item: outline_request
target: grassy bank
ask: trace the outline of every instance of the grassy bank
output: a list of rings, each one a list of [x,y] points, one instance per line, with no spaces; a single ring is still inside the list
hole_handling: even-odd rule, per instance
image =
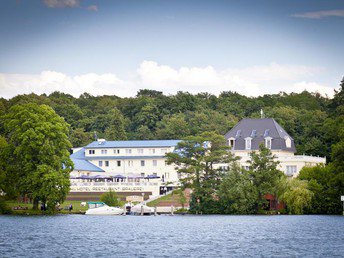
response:
[[[6,201],[5,203],[8,207],[13,215],[41,215],[47,213],[40,210],[33,210],[32,208],[32,204],[30,204],[14,201]],[[83,214],[87,211],[87,206],[81,206],[81,201],[67,201],[63,203],[59,206],[63,209],[59,211],[58,210],[57,214]],[[68,208],[71,203],[73,205],[73,209],[70,213],[68,209]],[[20,208],[22,209],[17,209]]]

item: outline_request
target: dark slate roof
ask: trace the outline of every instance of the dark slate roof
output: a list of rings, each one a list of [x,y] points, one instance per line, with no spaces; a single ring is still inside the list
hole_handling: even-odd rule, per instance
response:
[[[86,149],[82,148],[80,150],[70,155],[70,157],[72,161],[74,164],[74,170],[86,171],[97,172],[103,172],[105,171],[90,162],[86,160],[85,155],[85,150]]]
[[[89,144],[85,147],[86,149],[93,148],[134,148],[155,147],[173,147],[177,145],[180,141],[181,140],[136,140],[132,141],[105,141],[103,142],[95,141]]]
[[[296,152],[294,141],[292,137],[272,118],[264,118],[258,119],[246,118],[238,122],[230,131],[226,133],[225,138],[227,139],[231,138],[235,138],[234,150],[245,150],[245,138],[250,137],[252,138],[251,145],[251,150],[258,150],[260,144],[265,142],[265,137],[272,137],[271,148],[273,150],[283,150],[292,152]],[[285,137],[289,137],[291,141],[291,148],[287,148],[285,142]]]

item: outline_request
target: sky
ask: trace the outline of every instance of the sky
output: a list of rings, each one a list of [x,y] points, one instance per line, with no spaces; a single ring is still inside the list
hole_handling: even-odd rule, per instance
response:
[[[318,0],[257,0],[253,1],[185,0],[127,0],[123,1],[109,0],[1,0],[0,8],[0,97],[10,98],[18,94],[41,93],[49,94],[55,90],[71,94],[76,97],[85,92],[95,95],[116,95],[122,97],[135,96],[138,90],[144,88],[162,91],[166,94],[173,94],[179,91],[187,91],[192,93],[207,92],[217,95],[223,91],[235,91],[248,96],[255,96],[285,92],[301,92],[305,90],[316,92],[332,97],[344,75],[344,1]]]

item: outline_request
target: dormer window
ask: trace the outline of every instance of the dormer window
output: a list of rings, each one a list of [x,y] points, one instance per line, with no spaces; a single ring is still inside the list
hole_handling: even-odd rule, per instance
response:
[[[264,133],[264,137],[270,136],[269,135],[270,129],[266,129]]]
[[[241,130],[238,130],[236,133],[236,137],[240,137],[241,135]]]
[[[257,133],[257,130],[252,130],[251,135],[252,138],[256,137]]]
[[[252,138],[248,137],[246,138],[245,139],[245,148],[246,150],[250,150],[251,148],[251,142]]]
[[[228,146],[232,149],[234,149],[235,139],[233,138],[229,138],[228,141]]]
[[[271,137],[266,137],[265,140],[265,146],[267,149],[271,149],[271,145],[272,139]]]
[[[291,139],[287,136],[286,135],[285,140],[286,148],[291,148]]]

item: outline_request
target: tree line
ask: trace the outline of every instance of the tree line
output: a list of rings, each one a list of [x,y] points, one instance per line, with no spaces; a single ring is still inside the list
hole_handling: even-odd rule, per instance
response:
[[[162,92],[151,90],[140,90],[135,97],[125,98],[114,96],[95,96],[85,93],[78,98],[57,91],[49,95],[43,94],[19,95],[8,100],[0,98],[0,192],[11,196],[28,195],[33,199],[35,208],[39,202],[57,203],[64,199],[69,190],[68,176],[73,167],[69,157],[68,149],[85,145],[94,140],[94,136],[111,140],[152,139],[186,139],[190,137],[210,137],[208,134],[223,135],[235,125],[243,117],[260,117],[260,109],[264,110],[265,116],[274,118],[294,139],[298,153],[302,154],[326,156],[330,164],[324,168],[319,168],[321,176],[312,169],[300,175],[300,179],[310,181],[306,189],[311,189],[314,196],[331,196],[333,201],[338,192],[343,192],[343,167],[344,105],[344,78],[333,99],[307,92],[288,94],[284,93],[255,97],[247,97],[234,92],[223,92],[218,96],[207,93],[192,94],[184,92],[166,96]],[[211,172],[205,176],[210,179],[205,181],[206,187],[199,188],[195,201],[202,204],[200,197],[215,200],[220,196],[214,193],[215,183],[227,180],[216,173]],[[339,211],[332,201],[334,207],[331,211],[325,203],[314,203],[310,212],[323,213]],[[237,177],[248,177],[250,182],[256,180],[250,175],[240,172]],[[302,186],[302,182],[294,185],[286,184],[289,189]],[[260,191],[257,183],[256,190],[260,199],[264,191]],[[260,201],[256,201],[255,211],[260,205]],[[248,182],[239,180],[245,187]],[[194,180],[200,184],[202,180]],[[215,141],[219,144],[220,138]]]
[[[69,124],[68,137],[74,148],[87,144],[94,139],[95,131],[99,138],[105,138],[109,140],[154,139],[181,139],[186,136],[197,135],[203,132],[212,131],[223,135],[229,130],[243,117],[260,118],[260,110],[263,109],[265,116],[273,118],[294,138],[298,154],[326,156],[330,160],[331,146],[340,139],[337,106],[340,105],[338,97],[334,100],[317,94],[306,92],[288,94],[284,93],[252,97],[243,96],[235,92],[223,92],[218,96],[207,93],[191,94],[187,92],[179,92],[174,95],[166,95],[158,91],[145,89],[139,91],[135,97],[123,98],[116,96],[95,96],[85,93],[77,98],[65,93],[55,92],[49,95],[44,94],[40,95],[31,94],[27,95],[19,95],[8,100],[0,98],[0,115],[5,114],[15,105],[29,103],[44,104],[49,106]],[[2,127],[0,127],[0,133],[4,133]]]

